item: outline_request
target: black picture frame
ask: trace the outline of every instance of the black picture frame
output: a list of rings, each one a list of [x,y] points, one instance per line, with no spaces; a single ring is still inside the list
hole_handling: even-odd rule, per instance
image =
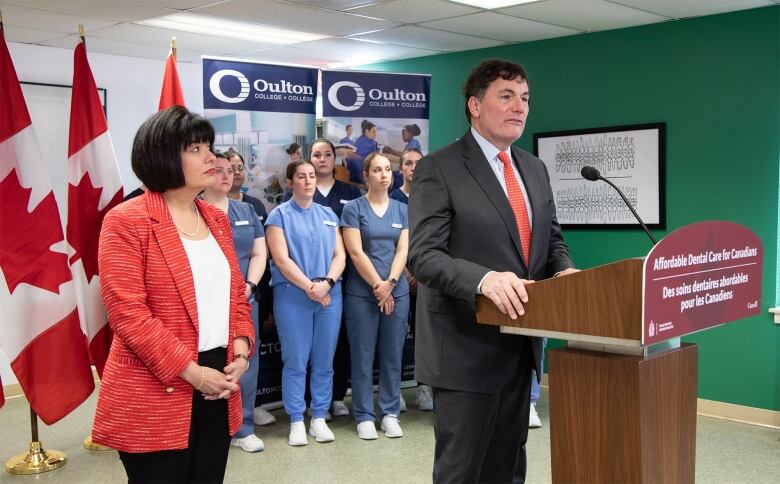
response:
[[[665,191],[665,148],[666,122],[649,123],[533,133],[534,154],[544,162],[548,169],[560,225],[567,229],[635,229],[641,227],[616,191],[603,181],[592,182],[584,179],[580,174],[581,167],[588,165],[597,168],[603,176],[621,188],[649,229],[666,230]]]

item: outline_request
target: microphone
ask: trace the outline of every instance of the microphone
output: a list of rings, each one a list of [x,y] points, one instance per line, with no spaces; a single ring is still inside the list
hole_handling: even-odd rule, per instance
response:
[[[622,191],[617,186],[607,179],[601,176],[599,170],[591,166],[583,166],[581,173],[582,177],[590,181],[594,181],[601,180],[608,184],[616,190],[639,223],[653,243],[653,245],[657,244],[657,241],[650,232],[640,217]]]

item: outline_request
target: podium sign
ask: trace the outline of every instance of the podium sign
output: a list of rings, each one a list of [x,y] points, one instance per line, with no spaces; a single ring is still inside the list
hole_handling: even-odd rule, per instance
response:
[[[653,248],[644,261],[643,316],[642,345],[649,345],[718,325],[758,314],[760,309],[763,249],[760,239],[749,229],[739,224],[723,221],[708,221],[689,225],[672,232]]]

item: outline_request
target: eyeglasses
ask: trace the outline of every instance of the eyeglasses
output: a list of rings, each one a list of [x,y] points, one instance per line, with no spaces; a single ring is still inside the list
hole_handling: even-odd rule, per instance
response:
[[[243,172],[245,168],[243,165],[238,165],[238,164],[236,165],[231,165],[234,172]]]
[[[220,167],[216,168],[215,167],[216,174],[222,176],[226,174],[228,175],[232,175],[234,174],[234,170],[232,169],[228,169],[226,170]]]

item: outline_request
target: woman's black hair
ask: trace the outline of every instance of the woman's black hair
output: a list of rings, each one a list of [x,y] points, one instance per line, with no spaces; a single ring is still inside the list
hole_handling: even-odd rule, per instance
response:
[[[182,164],[182,154],[191,144],[207,142],[210,150],[213,146],[215,134],[213,127],[208,121],[199,115],[192,113],[182,106],[173,106],[150,116],[139,128],[134,139],[131,157],[131,164],[133,171],[138,178],[151,192],[163,192],[184,186],[185,180]]]
[[[309,158],[311,158],[311,153],[313,152],[313,148],[315,144],[321,143],[325,143],[329,145],[335,157],[336,151],[335,146],[329,139],[325,138],[316,138],[310,145],[310,149]]]
[[[376,125],[370,121],[364,119],[361,123],[361,132],[364,136],[367,130],[368,131],[375,127]]]
[[[404,129],[413,136],[418,136],[421,134],[421,130],[417,124],[412,124],[404,126]]]
[[[293,143],[285,150],[287,154],[291,155],[301,149],[300,145],[296,143]]]

